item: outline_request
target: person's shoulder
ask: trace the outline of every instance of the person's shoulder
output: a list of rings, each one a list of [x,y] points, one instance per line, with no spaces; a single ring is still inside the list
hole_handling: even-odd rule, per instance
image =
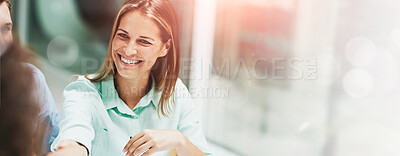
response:
[[[98,83],[92,82],[90,81],[87,76],[82,75],[78,75],[74,77],[76,77],[76,80],[70,83],[65,89],[65,91],[70,91],[87,92],[97,92],[98,90],[97,86],[96,84]]]
[[[183,88],[187,89],[187,87],[183,81],[179,78],[177,78],[177,80],[175,84],[175,88]]]
[[[195,100],[193,99],[190,91],[183,81],[179,78],[178,78],[176,82],[174,93],[173,96],[174,94],[173,100],[174,98],[174,109],[173,114],[180,114],[180,116],[190,113],[199,113],[197,112],[193,112],[193,109],[195,109]]]
[[[98,89],[95,84],[97,83],[95,82],[91,82],[88,78],[83,75],[79,75],[75,76],[75,80],[66,86],[63,93],[64,97],[63,109],[70,107],[71,108],[80,108],[78,109],[84,108],[83,112],[84,111],[87,111],[89,113],[93,113],[97,111],[98,110],[98,106],[101,106],[102,100],[101,95]]]
[[[176,94],[180,95],[178,94],[184,94],[182,93],[188,94],[189,92],[187,87],[180,78],[178,78],[175,85],[175,89],[174,92],[176,96]]]
[[[33,73],[33,76],[35,80],[45,80],[45,78],[42,72],[35,66],[33,64],[27,63],[23,62],[25,63],[22,63],[23,68],[24,67]]]
[[[102,100],[101,95],[99,89],[96,85],[96,82],[92,82],[86,77],[82,75],[78,75],[80,76],[76,76],[76,80],[72,82],[66,86],[63,93],[64,97],[64,102],[63,106],[79,104],[79,107],[86,106],[88,110],[95,110],[95,108],[98,104],[102,102]],[[72,101],[79,101],[77,102],[70,102]]]
[[[180,78],[178,78],[175,85],[174,94],[174,99],[176,106],[181,107],[179,106],[187,105],[192,103],[191,100],[191,95],[187,87]]]

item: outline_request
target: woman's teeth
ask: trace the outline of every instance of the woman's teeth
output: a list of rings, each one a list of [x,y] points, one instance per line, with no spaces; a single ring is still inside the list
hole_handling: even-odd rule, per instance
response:
[[[136,60],[134,61],[126,59],[121,56],[122,63],[123,62],[127,64],[137,64],[141,62],[140,60]]]

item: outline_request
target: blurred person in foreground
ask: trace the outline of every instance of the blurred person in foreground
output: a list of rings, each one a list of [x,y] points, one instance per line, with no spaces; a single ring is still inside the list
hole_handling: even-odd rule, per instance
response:
[[[38,115],[40,121],[48,121],[48,126],[49,132],[46,136],[47,140],[44,147],[47,151],[51,151],[49,147],[54,140],[58,133],[58,128],[59,116],[53,98],[49,89],[46,83],[45,78],[41,71],[27,61],[25,60],[19,60],[16,64],[20,64],[31,71],[26,74],[32,73],[32,83],[34,83],[33,91],[36,95],[35,99],[40,106],[40,111]],[[3,58],[7,49],[12,45],[13,41],[13,36],[12,29],[13,25],[10,12],[11,10],[11,3],[7,0],[0,0],[0,56],[2,61],[7,60],[8,56]],[[18,50],[12,50],[8,53],[18,52]],[[19,54],[18,53],[17,57],[28,57]],[[10,76],[8,77],[17,79],[19,78]],[[21,74],[25,74],[22,71]],[[12,53],[8,55],[13,55]]]
[[[69,155],[120,156],[124,155],[135,156],[143,155],[168,156],[172,153],[185,156],[191,156],[212,155],[203,134],[199,119],[189,92],[183,82],[179,79],[180,63],[179,32],[177,15],[173,4],[168,0],[127,0],[118,11],[112,31],[106,58],[101,68],[97,73],[81,76],[64,89],[64,102],[61,112],[60,133],[52,145],[53,155]]]
[[[8,50],[4,51],[1,57],[1,84],[0,121],[0,156],[22,156],[41,155],[47,152],[47,149],[44,149],[45,145],[45,134],[47,133],[48,127],[47,121],[40,120],[39,116],[40,112],[40,106],[36,90],[37,87],[35,81],[35,74],[31,66],[26,63],[27,58],[31,58],[28,52],[17,45],[13,45]]]

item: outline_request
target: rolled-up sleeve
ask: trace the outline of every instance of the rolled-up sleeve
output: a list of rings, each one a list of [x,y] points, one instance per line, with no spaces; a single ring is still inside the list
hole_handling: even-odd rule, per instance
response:
[[[84,79],[80,77],[78,80],[70,84],[65,88],[64,93],[64,101],[61,112],[61,120],[59,124],[59,134],[51,146],[51,151],[57,150],[59,143],[64,140],[73,140],[78,142],[84,145],[91,151],[91,143],[95,137],[94,130],[92,125],[93,115],[93,110],[94,112],[93,104],[97,102],[98,93],[96,89],[91,85],[89,81]]]
[[[207,155],[213,155],[209,148],[206,140],[203,133],[201,125],[199,119],[199,115],[198,111],[195,111],[194,103],[190,96],[185,96],[187,97],[180,98],[180,102],[182,105],[182,111],[180,115],[180,120],[178,126],[178,130],[184,134],[191,142],[194,145]],[[189,95],[189,92],[188,92],[186,87],[180,91],[184,91],[186,95]]]

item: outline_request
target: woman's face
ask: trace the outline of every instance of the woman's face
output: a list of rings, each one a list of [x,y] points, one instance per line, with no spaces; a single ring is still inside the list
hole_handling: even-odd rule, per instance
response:
[[[3,3],[0,3],[0,43],[0,57],[6,51],[7,47],[11,45],[13,41],[12,30],[12,22],[9,8],[8,7],[6,2],[1,2]]]
[[[141,75],[148,75],[151,69],[155,63],[158,57],[162,57],[166,55],[170,46],[170,40],[165,43],[162,42],[159,29],[154,21],[144,16],[138,11],[129,11],[121,18],[120,23],[112,42],[112,57],[114,62],[117,69],[117,73],[121,76],[125,78],[135,78]]]

